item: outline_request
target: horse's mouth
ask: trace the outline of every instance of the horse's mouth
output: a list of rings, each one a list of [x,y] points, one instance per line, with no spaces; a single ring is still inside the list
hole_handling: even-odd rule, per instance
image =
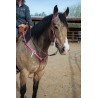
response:
[[[62,55],[66,55],[69,51],[70,50],[66,50],[65,47],[60,48],[59,44],[57,43],[55,44],[58,49],[60,54]]]
[[[60,47],[58,43],[55,44],[58,49],[60,54],[63,55],[65,55],[65,47],[61,48]]]

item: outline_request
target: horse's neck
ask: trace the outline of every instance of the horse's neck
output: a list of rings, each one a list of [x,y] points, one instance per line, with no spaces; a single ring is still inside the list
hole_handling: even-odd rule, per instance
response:
[[[48,50],[48,49],[50,45],[49,35],[47,34],[49,34],[48,31],[47,31],[43,32],[43,33],[38,40],[33,40],[35,47],[38,53],[43,56],[47,54]]]

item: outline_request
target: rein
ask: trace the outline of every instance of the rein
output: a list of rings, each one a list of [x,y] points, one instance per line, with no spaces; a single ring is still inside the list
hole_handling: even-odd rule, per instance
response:
[[[57,51],[51,54],[48,54],[46,53],[37,46],[38,49],[44,54],[48,56],[53,56],[57,54],[58,50],[59,49],[55,50]],[[36,48],[35,42],[34,44],[34,40],[33,43],[35,46]]]

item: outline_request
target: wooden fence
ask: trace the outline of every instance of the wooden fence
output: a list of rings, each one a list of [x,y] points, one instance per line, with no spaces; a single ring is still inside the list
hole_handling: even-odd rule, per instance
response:
[[[67,36],[69,41],[74,42],[80,42],[81,41],[81,18],[67,18],[67,21],[69,25],[68,31],[68,35]],[[44,18],[33,17],[32,20],[34,25],[38,23],[39,21],[43,19]],[[79,23],[80,26],[74,26],[76,23],[78,25]],[[69,26],[71,25],[69,24],[74,24],[74,25]]]

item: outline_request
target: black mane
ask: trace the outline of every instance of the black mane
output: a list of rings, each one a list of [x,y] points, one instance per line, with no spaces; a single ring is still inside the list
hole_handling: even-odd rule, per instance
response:
[[[39,38],[44,31],[50,26],[53,15],[52,13],[51,15],[47,16],[44,18],[37,24],[31,29],[31,36],[36,39],[40,39]],[[65,14],[59,13],[59,17],[62,23],[63,22],[67,27],[67,23],[66,18],[64,15]]]

